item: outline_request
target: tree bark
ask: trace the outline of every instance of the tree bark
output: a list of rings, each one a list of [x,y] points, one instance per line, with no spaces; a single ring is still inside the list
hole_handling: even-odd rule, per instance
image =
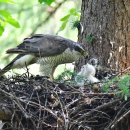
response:
[[[99,60],[99,64],[113,69],[120,70],[127,68],[130,64],[130,0],[82,0],[81,15],[81,23],[83,26],[84,30],[82,34],[79,34],[79,41],[83,43],[85,45],[89,55],[89,58],[84,60],[80,60],[78,64],[77,63],[77,68],[80,68],[87,60],[92,58],[96,58]]]

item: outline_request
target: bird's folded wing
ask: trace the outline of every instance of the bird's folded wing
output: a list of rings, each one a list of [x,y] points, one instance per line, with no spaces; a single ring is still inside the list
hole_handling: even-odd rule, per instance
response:
[[[62,53],[68,48],[72,49],[74,47],[74,43],[76,43],[72,41],[58,36],[46,35],[35,35],[29,38],[24,39],[23,43],[22,43],[15,48],[14,48],[7,50],[7,53],[11,53],[28,54],[34,54],[34,55],[43,57],[57,55]]]

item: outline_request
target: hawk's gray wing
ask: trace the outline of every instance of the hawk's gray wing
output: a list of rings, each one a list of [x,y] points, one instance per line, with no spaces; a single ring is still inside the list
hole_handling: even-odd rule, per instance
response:
[[[83,50],[82,46],[75,42],[68,39],[62,38],[64,37],[49,35],[48,35],[39,34],[35,35],[29,38],[24,39],[23,43],[22,43],[15,48],[7,50],[7,53],[12,53],[29,54],[33,54],[39,57],[40,55],[41,57],[54,56],[62,53],[68,48],[70,48],[70,50],[76,49],[74,50],[78,51],[84,51],[84,48]]]

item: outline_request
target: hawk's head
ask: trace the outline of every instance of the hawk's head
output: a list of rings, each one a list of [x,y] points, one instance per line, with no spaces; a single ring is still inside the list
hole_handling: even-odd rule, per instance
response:
[[[75,45],[75,51],[79,52],[79,53],[85,57],[88,55],[86,51],[83,46],[82,47],[79,43],[76,47]]]

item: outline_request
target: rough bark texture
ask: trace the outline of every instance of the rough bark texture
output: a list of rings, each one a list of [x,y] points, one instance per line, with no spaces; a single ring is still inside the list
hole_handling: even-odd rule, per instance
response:
[[[79,35],[79,41],[85,44],[87,50],[89,55],[89,58],[84,60],[85,59],[81,59],[77,65],[77,69],[79,69],[87,60],[92,58],[96,58],[99,60],[99,64],[103,66],[104,66],[118,70],[122,70],[130,66],[130,0],[82,0],[81,17],[81,24],[83,25],[84,29],[83,33]],[[112,129],[114,130],[130,130],[130,114],[129,116],[118,122],[117,126]],[[90,33],[93,38],[92,42],[88,43],[88,37],[90,37]]]
[[[83,33],[79,35],[79,41],[85,44],[87,50],[89,54],[89,59],[94,57],[98,59],[101,66],[102,65],[108,67],[110,67],[117,70],[121,70],[127,68],[130,64],[130,0],[82,0],[81,18],[81,22],[84,28],[84,29]],[[93,39],[91,43],[88,43],[87,40],[91,33]],[[81,68],[80,67],[81,65],[85,63],[85,62],[86,61],[82,60],[78,63],[77,67]]]

